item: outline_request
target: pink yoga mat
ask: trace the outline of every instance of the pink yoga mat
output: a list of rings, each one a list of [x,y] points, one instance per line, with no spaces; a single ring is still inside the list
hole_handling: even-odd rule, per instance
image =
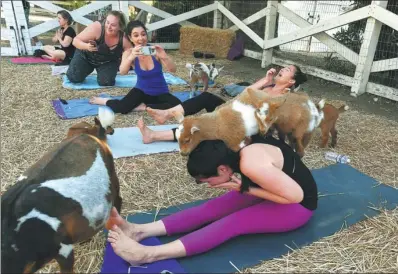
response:
[[[57,63],[51,60],[45,59],[38,57],[31,57],[27,56],[29,57],[16,57],[11,59],[11,62],[17,64],[34,64],[43,63],[50,64],[54,64]]]

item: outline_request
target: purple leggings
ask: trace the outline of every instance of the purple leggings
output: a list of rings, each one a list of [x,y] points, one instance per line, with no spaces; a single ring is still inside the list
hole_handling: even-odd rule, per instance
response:
[[[307,223],[312,216],[313,212],[299,204],[278,204],[270,201],[264,200],[248,194],[241,194],[235,191],[231,191],[219,197],[213,199],[201,205],[181,211],[175,214],[166,217],[162,219],[168,235],[172,235],[197,230],[180,238],[184,246],[188,256],[205,252],[238,235],[262,233],[269,233],[284,232],[296,229]]]

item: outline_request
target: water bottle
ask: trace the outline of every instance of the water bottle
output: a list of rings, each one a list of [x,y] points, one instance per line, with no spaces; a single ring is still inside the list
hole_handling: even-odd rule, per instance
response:
[[[341,154],[340,154],[333,152],[326,152],[325,157],[325,159],[333,161],[337,163],[340,163],[345,164],[350,163],[350,160],[348,156]]]

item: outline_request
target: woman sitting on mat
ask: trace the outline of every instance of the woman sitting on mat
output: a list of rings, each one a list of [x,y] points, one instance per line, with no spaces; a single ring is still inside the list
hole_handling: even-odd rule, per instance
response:
[[[190,256],[206,252],[218,246],[224,242],[239,235],[265,233],[281,233],[291,231],[304,226],[312,217],[318,202],[317,185],[310,171],[301,160],[299,156],[287,144],[272,137],[263,138],[256,134],[253,138],[253,143],[237,153],[233,152],[221,141],[203,141],[189,156],[187,167],[191,176],[195,177],[198,183],[207,182],[211,188],[223,188],[231,191],[219,197],[214,198],[198,206],[183,210],[155,222],[140,224],[129,223],[120,216],[114,207],[112,211],[109,225],[113,228],[109,231],[108,239],[115,253],[132,265],[154,262],[160,260]],[[145,238],[155,236],[176,235],[181,233],[189,233],[179,239],[169,243],[157,246],[145,246],[138,243]],[[234,176],[234,171],[242,174],[242,181]]]
[[[39,49],[34,52],[34,56],[52,60],[57,61],[64,61],[65,64],[69,64],[73,56],[75,51],[75,47],[73,44],[73,40],[76,36],[76,33],[72,26],[73,20],[70,14],[66,10],[62,10],[57,12],[57,16],[60,27],[56,32],[52,40],[53,43],[59,42],[62,47],[57,47],[50,45],[46,45]]]
[[[308,79],[298,66],[290,65],[289,66],[282,68],[277,75],[275,75],[276,71],[275,69],[268,70],[266,76],[250,86],[255,89],[261,89],[273,96],[278,96],[286,93],[288,88],[298,87]],[[207,112],[214,112],[215,108],[226,102],[219,97],[209,92],[203,92],[203,93],[172,108],[164,110],[158,110],[148,107],[147,112],[160,124],[162,124],[173,117],[173,112],[176,111],[186,116],[195,114],[205,108]],[[154,131],[148,128],[144,123],[142,119],[140,119],[137,125],[141,132],[143,139],[143,143],[147,144],[158,141],[177,141],[175,134],[176,128],[170,130],[160,131]]]
[[[97,81],[100,86],[114,86],[117,73],[123,51],[127,50],[131,48],[131,44],[124,34],[124,29],[126,25],[126,21],[123,13],[119,11],[109,11],[103,23],[97,21],[90,24],[80,33],[74,38],[73,45],[77,48],[68,69],[66,75],[70,82],[75,83],[80,83],[84,81],[88,75],[96,68],[97,74]]]
[[[137,83],[122,100],[96,97],[89,100],[91,104],[105,105],[109,107],[116,113],[126,114],[132,111],[144,111],[148,107],[160,109],[168,109],[182,103],[178,98],[169,93],[169,89],[163,74],[162,65],[170,72],[176,72],[176,66],[173,61],[166,53],[163,48],[157,45],[153,46],[156,52],[156,55],[144,55],[142,51],[143,47],[147,46],[147,31],[143,23],[139,21],[130,21],[127,27],[127,32],[131,41],[135,47],[123,53],[122,61],[120,67],[120,74],[126,74],[133,67],[137,76]]]

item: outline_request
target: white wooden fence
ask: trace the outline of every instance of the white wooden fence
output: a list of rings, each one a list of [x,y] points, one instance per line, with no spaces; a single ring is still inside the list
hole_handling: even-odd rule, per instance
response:
[[[332,50],[356,66],[355,76],[351,77],[298,63],[305,73],[331,81],[346,85],[351,87],[351,95],[356,96],[366,92],[398,101],[398,89],[368,82],[370,73],[398,69],[398,58],[377,61],[373,61],[381,27],[383,23],[398,31],[398,15],[386,10],[387,1],[372,1],[371,5],[325,20],[312,24],[282,4],[277,1],[268,1],[267,7],[241,21],[223,5],[221,1],[215,1],[211,4],[200,8],[177,15],[170,14],[147,4],[143,1],[119,1],[97,1],[70,12],[76,22],[86,25],[93,22],[83,16],[111,4],[113,9],[121,10],[127,14],[129,4],[165,19],[153,23],[147,24],[148,30],[152,31],[175,24],[185,25],[191,23],[187,20],[206,13],[214,12],[214,27],[219,28],[221,20],[221,14],[228,18],[234,25],[229,29],[236,30],[240,29],[258,45],[262,48],[263,52],[257,52],[245,50],[245,56],[261,60],[261,68],[271,64],[284,65],[297,63],[292,61],[273,57],[273,48],[300,39],[313,36]],[[10,40],[10,47],[1,48],[1,55],[12,56],[27,54],[32,54],[33,48],[30,42],[30,38],[52,29],[58,26],[56,19],[48,21],[28,29],[21,0],[13,1],[2,1],[4,16],[6,20],[7,29],[2,29],[1,40]],[[359,55],[341,44],[324,32],[363,19],[368,19],[364,35],[364,40]],[[277,12],[300,28],[298,29],[274,38]],[[265,17],[266,29],[263,37],[258,36],[248,25]],[[54,13],[62,9],[48,1],[28,1],[34,4]],[[167,49],[176,49],[180,47],[178,43],[163,44]]]

